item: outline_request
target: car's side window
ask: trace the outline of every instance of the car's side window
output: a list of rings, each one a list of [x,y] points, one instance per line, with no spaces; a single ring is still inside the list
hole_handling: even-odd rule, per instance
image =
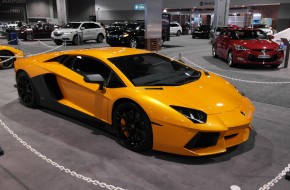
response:
[[[107,87],[110,88],[116,88],[125,87],[125,86],[121,79],[113,72],[111,72],[108,82]]]
[[[99,25],[94,23],[90,23],[90,28],[100,28],[100,26]]]
[[[83,28],[88,29],[90,28],[89,23],[83,23],[81,27],[85,27]]]

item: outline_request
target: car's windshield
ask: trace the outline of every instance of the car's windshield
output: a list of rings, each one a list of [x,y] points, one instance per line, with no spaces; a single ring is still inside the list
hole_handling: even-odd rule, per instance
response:
[[[255,39],[257,40],[264,39],[268,40],[269,39],[265,32],[264,32],[261,30],[236,30],[231,32],[231,37],[232,39],[247,40],[251,40]]]
[[[202,25],[198,28],[201,30],[210,30],[210,26],[208,25]]]
[[[66,24],[63,28],[68,28],[77,29],[80,25],[82,23],[70,23]]]
[[[127,30],[138,30],[140,26],[140,24],[129,24],[125,26],[124,29]]]
[[[177,86],[192,82],[198,80],[200,76],[200,72],[193,69],[185,65],[181,64],[176,61],[157,54],[151,53],[146,54],[141,54],[126,56],[111,58],[109,60],[121,70],[128,79],[136,86]]]

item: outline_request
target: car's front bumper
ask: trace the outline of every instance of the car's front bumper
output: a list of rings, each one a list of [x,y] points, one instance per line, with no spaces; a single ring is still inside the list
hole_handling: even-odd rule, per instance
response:
[[[176,124],[168,123],[156,120],[152,121],[152,127],[154,136],[153,139],[153,149],[166,152],[183,155],[192,156],[204,156],[226,152],[227,148],[238,145],[248,140],[252,128],[251,123],[253,116],[254,108],[245,97],[241,106],[232,111],[218,114],[209,115],[206,124],[197,124],[194,126],[185,126],[181,123],[180,125]]]
[[[284,57],[284,52],[282,51],[274,50],[274,51],[254,50],[247,50],[245,51],[236,51],[234,54],[234,63],[239,64],[247,64],[266,65],[279,65],[283,63]]]

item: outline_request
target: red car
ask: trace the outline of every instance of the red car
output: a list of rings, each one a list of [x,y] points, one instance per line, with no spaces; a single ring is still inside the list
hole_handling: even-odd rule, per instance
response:
[[[260,29],[242,28],[244,29],[228,29],[221,32],[215,39],[212,46],[212,57],[220,57],[226,59],[229,65],[232,66],[238,64],[250,64],[265,65],[269,65],[273,68],[277,68],[283,62],[284,54],[283,49],[276,43],[272,41],[271,42],[272,36],[270,37]]]

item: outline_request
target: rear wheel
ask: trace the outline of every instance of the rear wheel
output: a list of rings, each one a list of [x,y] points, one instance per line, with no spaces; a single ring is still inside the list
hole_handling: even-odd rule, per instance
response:
[[[100,34],[97,36],[97,40],[95,40],[99,43],[102,43],[104,39],[104,35],[102,34]]]
[[[176,36],[180,36],[181,35],[181,31],[179,29],[176,34]]]
[[[0,68],[3,67],[1,68],[6,69],[13,68],[14,64],[15,58],[11,58],[15,55],[13,53],[9,51],[3,50],[4,51],[0,51]],[[2,56],[4,57],[1,57]]]
[[[229,51],[227,61],[229,66],[232,67],[234,66],[233,57],[233,52],[231,51]]]
[[[27,73],[23,72],[22,72],[18,74],[16,79],[17,85],[18,94],[21,102],[26,106],[32,108],[37,106],[37,94],[35,89],[32,83],[30,78]]]
[[[131,38],[129,41],[129,46],[132,48],[136,48],[138,44],[137,40],[135,39],[137,38]]]
[[[147,115],[139,106],[134,103],[130,102],[125,102],[117,106],[113,114],[113,127],[118,140],[122,145],[131,150],[138,152],[147,150],[152,148],[153,137],[152,133],[152,129],[150,121]]]

